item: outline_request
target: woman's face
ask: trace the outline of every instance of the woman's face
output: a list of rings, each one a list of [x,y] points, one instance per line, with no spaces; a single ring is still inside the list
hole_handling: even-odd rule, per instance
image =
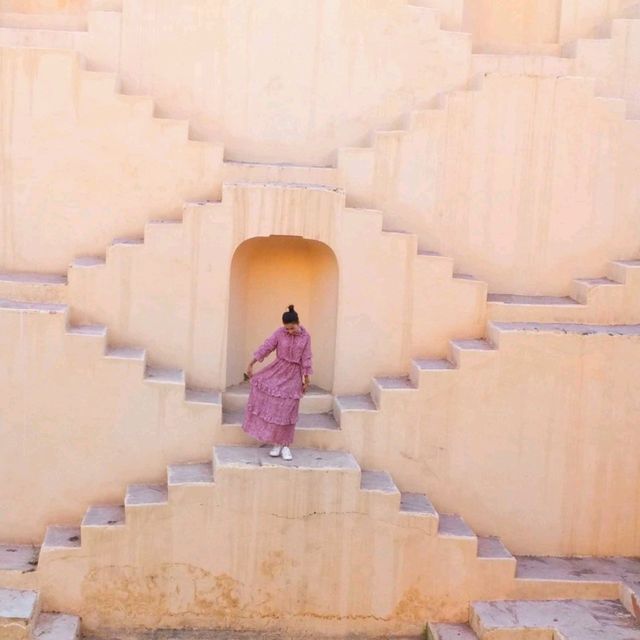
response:
[[[294,323],[288,323],[283,325],[286,332],[291,335],[299,332],[299,325]]]

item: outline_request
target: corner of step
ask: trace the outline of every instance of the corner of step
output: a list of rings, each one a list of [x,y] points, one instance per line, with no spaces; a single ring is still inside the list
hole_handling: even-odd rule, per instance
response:
[[[128,485],[125,500],[125,509],[164,505],[168,504],[168,489],[167,485],[161,484],[133,484]]]
[[[167,384],[181,386],[185,386],[186,380],[184,371],[180,369],[174,369],[146,366],[144,381],[156,384]]]
[[[487,537],[483,536],[478,536],[478,557],[482,559],[502,561],[516,562],[515,558],[504,544],[500,538],[491,536]]]
[[[34,640],[77,640],[80,636],[81,621],[78,616],[58,613],[40,613],[37,618],[33,636]]]
[[[190,387],[186,389],[185,397],[185,401],[190,404],[221,408],[222,406],[222,396],[219,390],[210,389],[192,388]]]
[[[180,486],[197,486],[210,485],[214,483],[213,466],[211,461],[202,463],[193,463],[175,464],[169,465],[167,471],[169,488]]]
[[[80,527],[63,525],[52,525],[47,528],[44,541],[41,549],[41,553],[54,550],[81,548],[81,532]]]
[[[456,539],[473,541],[475,543],[477,538],[474,532],[466,523],[461,516],[454,514],[440,514],[439,521],[438,536],[445,538]]]
[[[377,492],[387,494],[400,494],[399,490],[397,487],[390,474],[384,471],[377,471],[361,470],[361,482],[360,487],[361,491]]]
[[[13,625],[22,627],[26,629],[27,626],[38,613],[39,603],[39,596],[38,592],[31,590],[24,590],[5,588],[0,588],[0,631],[2,627],[2,622],[8,622]],[[23,637],[20,635],[15,635],[16,638]],[[11,635],[9,637],[13,638],[15,636]]]
[[[125,514],[124,505],[93,505],[88,508],[83,519],[81,527],[102,527],[123,526],[125,523]]]

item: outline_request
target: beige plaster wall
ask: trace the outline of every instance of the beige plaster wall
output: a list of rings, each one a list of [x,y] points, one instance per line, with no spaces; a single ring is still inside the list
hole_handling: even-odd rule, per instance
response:
[[[7,13],[34,14],[44,15],[67,14],[85,14],[89,11],[94,10],[117,11],[122,9],[122,0],[0,0],[0,12]]]
[[[462,28],[473,35],[474,50],[501,53],[538,52],[559,53],[559,48],[552,45],[563,45],[582,37],[587,38],[600,37],[607,32],[608,21],[624,13],[626,8],[635,4],[635,0],[548,0],[532,2],[525,0],[518,0],[507,2],[497,2],[490,0],[465,0]]]
[[[187,0],[177,4],[153,0],[134,0],[124,2],[121,58],[119,70],[125,92],[152,94],[162,115],[189,118],[196,136],[224,143],[227,159],[253,160],[328,165],[339,145],[362,143],[375,127],[392,125],[400,115],[438,93],[465,82],[468,71],[470,40],[465,35],[441,32],[435,13],[400,0],[314,0],[309,3],[293,0],[233,1],[225,0]]]
[[[473,34],[474,50],[490,50],[494,47],[499,47],[503,51],[508,50],[509,45],[515,48],[537,43],[557,43],[559,36],[559,21],[563,0],[547,0],[532,2],[525,0],[517,0],[505,3],[488,0],[465,0],[464,9],[463,28]]]
[[[580,40],[576,43],[575,50],[576,63],[575,74],[597,78],[596,90],[600,95],[621,97],[626,99],[628,116],[636,119],[640,117],[640,18],[640,6],[636,12],[636,19],[620,19],[613,21],[609,38],[602,39]]]
[[[138,236],[147,220],[179,217],[185,198],[219,198],[222,161],[221,147],[188,140],[188,123],[153,118],[153,103],[147,98],[116,95],[115,76],[81,70],[75,53],[62,51],[0,48],[0,102],[2,113],[0,172],[0,264],[2,269],[35,272],[64,272],[73,258],[79,255],[102,255],[115,237]]]
[[[425,362],[413,368],[412,378],[420,387],[398,389],[383,382],[371,386],[381,409],[378,413],[350,411],[340,413],[346,444],[364,467],[388,470],[402,489],[426,492],[439,510],[461,513],[479,535],[499,535],[513,553],[549,555],[637,555],[640,545],[640,508],[637,497],[640,470],[637,463],[639,399],[632,390],[639,362],[640,332],[637,325],[626,329],[544,325],[527,326],[507,325],[490,333],[497,350],[477,349],[473,345],[452,348],[451,356],[458,368]]]
[[[407,130],[378,134],[372,148],[343,150],[338,164],[344,174],[349,203],[360,206],[374,206],[384,211],[386,227],[417,232],[421,247],[454,257],[457,269],[487,281],[492,292],[531,294],[567,295],[572,278],[602,275],[608,260],[635,257],[640,247],[639,204],[640,122],[625,119],[625,101],[594,97],[594,82],[579,78],[489,74],[478,90],[450,93],[442,108],[415,112]]]
[[[250,316],[265,312],[262,284],[273,294],[283,282],[281,274],[267,271],[255,285],[256,299],[239,300],[229,309],[233,253],[244,241],[254,238],[289,235],[325,244],[335,256],[337,267],[329,265],[325,256],[312,259],[319,272],[308,276],[316,285],[313,291],[304,291],[309,301],[300,305],[313,329],[317,325],[319,344],[326,344],[326,353],[319,356],[316,384],[327,385],[337,393],[363,392],[373,375],[406,372],[411,351],[412,268],[416,255],[415,238],[407,234],[381,233],[381,214],[371,211],[345,209],[341,190],[282,184],[227,184],[222,203],[194,204],[185,208],[185,224],[148,223],[144,243],[113,245],[104,263],[77,262],[69,272],[69,298],[75,323],[98,322],[108,324],[114,344],[146,346],[153,364],[183,368],[194,385],[222,389],[237,382],[249,353],[279,325],[282,303],[271,298],[268,308],[274,316],[245,324],[241,336],[234,333],[233,344],[228,344],[227,327],[239,328],[244,308]],[[362,278],[362,266],[367,264],[367,279]],[[359,367],[351,366],[354,358],[359,357]],[[235,359],[227,365],[228,352]]]
[[[83,526],[81,548],[47,548],[41,553],[38,574],[44,607],[81,613],[85,629],[203,627],[263,630],[322,635],[420,633],[426,618],[465,619],[469,601],[485,594],[505,594],[513,583],[514,560],[477,558],[477,538],[438,532],[438,513],[400,511],[400,495],[389,478],[387,490],[360,490],[361,473],[351,455],[310,452],[293,467],[258,459],[255,448],[226,460],[227,453],[216,449],[213,483],[203,467],[199,482],[177,481],[180,470],[172,469],[166,498],[156,492],[155,504],[137,505],[126,499],[126,526]]]
[[[4,301],[0,307],[1,360],[0,387],[6,391],[0,395],[0,435],[3,445],[0,449],[0,541],[40,543],[49,523],[72,524],[78,521],[89,503],[108,503],[120,500],[127,481],[151,481],[162,474],[170,461],[207,458],[213,443],[214,426],[220,419],[220,406],[186,401],[184,384],[145,377],[145,362],[142,354],[126,351],[106,353],[105,332],[92,333],[82,330],[66,333],[66,315],[62,309],[9,308]]]

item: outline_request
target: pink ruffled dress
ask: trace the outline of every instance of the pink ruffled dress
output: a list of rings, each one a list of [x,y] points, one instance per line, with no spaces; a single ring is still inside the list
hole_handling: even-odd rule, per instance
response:
[[[260,347],[254,354],[255,360],[262,362],[275,349],[277,357],[275,361],[252,376],[250,383],[250,393],[243,424],[243,430],[261,442],[282,445],[289,445],[293,442],[295,427],[298,416],[300,399],[303,395],[302,388],[303,376],[312,374],[312,359],[310,334],[301,326],[297,334],[290,334],[282,327],[275,331]]]

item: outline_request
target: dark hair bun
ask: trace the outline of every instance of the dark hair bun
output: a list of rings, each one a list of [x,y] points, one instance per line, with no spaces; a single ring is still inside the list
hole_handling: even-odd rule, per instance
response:
[[[294,305],[289,305],[288,308],[289,312],[294,312]]]

